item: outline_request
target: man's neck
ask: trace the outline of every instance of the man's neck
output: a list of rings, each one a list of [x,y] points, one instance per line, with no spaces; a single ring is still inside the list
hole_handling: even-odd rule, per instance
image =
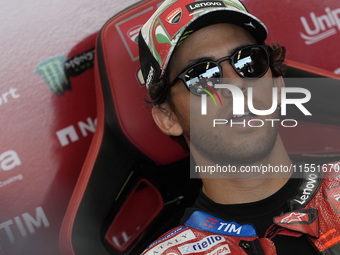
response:
[[[254,202],[262,200],[272,195],[282,188],[287,182],[290,178],[281,178],[277,179],[271,178],[263,178],[241,179],[226,179],[228,178],[220,179],[212,179],[203,179],[203,187],[202,189],[206,196],[215,202],[221,204],[238,204]]]
[[[229,176],[223,173],[224,174],[223,179],[220,174],[218,174],[212,178],[210,173],[208,179],[202,176],[203,188],[203,192],[216,203],[225,204],[237,204],[255,202],[266,198],[274,194],[284,186],[292,175],[291,168],[291,162],[279,136],[273,149],[269,155],[261,161],[246,165],[235,165],[236,171],[243,169],[257,169],[262,170],[258,173],[246,173],[236,178],[233,175]],[[265,166],[270,167],[274,167],[278,172],[271,171],[271,173],[267,167],[267,172],[263,172]]]

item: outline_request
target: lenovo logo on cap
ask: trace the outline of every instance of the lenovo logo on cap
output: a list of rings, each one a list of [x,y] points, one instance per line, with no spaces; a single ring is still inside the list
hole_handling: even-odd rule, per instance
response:
[[[223,1],[199,1],[201,2],[196,2],[186,5],[186,7],[189,12],[190,13],[200,9],[211,7],[225,7],[225,5]]]
[[[167,17],[166,16],[166,21],[171,24],[178,24],[180,22],[182,15],[182,10],[179,6],[179,8],[177,8],[169,13]]]

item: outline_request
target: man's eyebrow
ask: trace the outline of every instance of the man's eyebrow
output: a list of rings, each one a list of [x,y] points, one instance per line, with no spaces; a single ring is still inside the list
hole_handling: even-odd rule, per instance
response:
[[[216,59],[214,57],[210,56],[203,56],[205,57],[200,57],[193,59],[191,59],[183,69],[184,70],[190,67],[191,66],[204,61],[215,61]],[[227,51],[226,55],[221,57],[221,58],[232,55],[232,54],[236,52],[244,47],[251,45],[252,44],[242,44],[238,46],[230,49]]]
[[[229,56],[241,49],[247,46],[253,45],[251,44],[242,44],[238,46],[228,50],[228,55],[229,53],[228,57]]]
[[[216,59],[214,57],[210,56],[203,56],[205,57],[200,57],[189,60],[185,67],[182,70],[182,72],[187,69],[196,64],[206,61],[215,61]],[[242,48],[246,46],[253,45],[251,44],[242,44],[238,46],[233,48],[229,49],[226,55],[225,56],[221,56],[224,57],[229,56],[236,52]]]
[[[205,61],[214,61],[214,58],[213,57],[205,56],[206,57],[201,57],[193,59],[191,59],[183,69],[184,70],[185,70],[194,65]]]

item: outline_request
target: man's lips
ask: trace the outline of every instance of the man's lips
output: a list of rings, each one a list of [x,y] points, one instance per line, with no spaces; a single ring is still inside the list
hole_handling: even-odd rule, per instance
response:
[[[231,121],[237,122],[248,121],[254,118],[255,116],[257,116],[252,113],[248,111],[243,114],[237,115],[232,115],[232,117],[228,119],[228,121],[233,120]]]

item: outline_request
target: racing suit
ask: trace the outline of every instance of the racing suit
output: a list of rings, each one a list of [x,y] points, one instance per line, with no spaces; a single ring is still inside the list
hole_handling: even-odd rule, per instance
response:
[[[305,173],[303,178],[300,182],[294,196],[288,201],[289,211],[273,218],[273,223],[276,227],[276,235],[280,235],[299,238],[298,237],[305,236],[309,241],[307,244],[314,247],[316,254],[331,255],[340,254],[340,178],[322,178],[320,173]],[[251,224],[242,224],[232,221],[226,221],[206,212],[194,209],[184,224],[167,232],[149,246],[143,253],[143,255],[156,255],[165,254],[169,255],[190,254],[200,255],[202,254],[213,255],[236,254],[244,255],[257,254],[268,254],[272,255],[277,254],[275,245],[271,238],[267,236],[259,238],[255,229]],[[331,174],[333,165],[329,165],[326,172]]]

